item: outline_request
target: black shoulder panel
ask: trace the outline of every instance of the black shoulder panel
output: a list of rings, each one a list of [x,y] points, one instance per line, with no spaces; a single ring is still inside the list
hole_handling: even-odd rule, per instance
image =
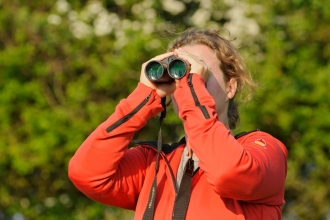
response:
[[[241,137],[244,136],[253,132],[260,131],[259,129],[257,129],[247,132],[242,132],[238,134],[237,134],[234,136],[236,140],[237,139]]]
[[[162,152],[164,152],[166,154],[170,153],[174,150],[179,146],[184,143],[185,143],[185,138],[183,137],[178,143],[166,144],[163,143],[162,146]],[[133,140],[132,142],[133,144],[146,145],[150,146],[156,149],[157,151],[157,141],[155,140],[144,141],[138,140]]]

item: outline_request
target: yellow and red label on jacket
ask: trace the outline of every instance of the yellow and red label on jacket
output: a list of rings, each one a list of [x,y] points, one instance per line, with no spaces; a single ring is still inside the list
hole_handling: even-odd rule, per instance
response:
[[[266,149],[266,145],[267,145],[265,140],[261,138],[259,138],[255,140],[254,143]]]

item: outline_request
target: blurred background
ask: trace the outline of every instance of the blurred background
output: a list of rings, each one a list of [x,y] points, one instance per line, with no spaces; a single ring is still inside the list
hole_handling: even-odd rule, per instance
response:
[[[325,0],[271,0],[267,1],[255,0],[98,0],[91,1],[81,0],[34,1],[0,0],[0,216],[0,220],[72,220],[96,220],[133,219],[134,212],[98,204],[77,191],[67,177],[68,161],[87,136],[112,113],[119,100],[127,96],[135,87],[138,81],[142,63],[165,51],[173,36],[167,31],[180,32],[190,27],[207,28],[227,28],[231,34],[223,30],[223,36],[230,39],[238,46],[259,86],[259,91],[250,103],[241,105],[241,123],[234,133],[252,130],[257,128],[270,133],[285,143],[289,151],[288,174],[286,184],[285,205],[283,211],[283,220],[314,219],[330,220],[330,40],[330,4]],[[176,141],[183,136],[179,120],[170,112],[163,127],[163,136],[166,142]],[[137,139],[157,139],[158,121],[154,119],[149,121],[146,127],[135,135]]]

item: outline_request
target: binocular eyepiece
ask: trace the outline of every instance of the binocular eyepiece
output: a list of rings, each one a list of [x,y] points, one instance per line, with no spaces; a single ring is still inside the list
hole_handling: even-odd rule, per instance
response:
[[[156,82],[170,82],[174,80],[175,79],[181,79],[190,69],[189,65],[183,60],[176,56],[170,56],[161,61],[151,60],[153,61],[148,62],[145,68],[145,74],[147,78],[151,81]]]

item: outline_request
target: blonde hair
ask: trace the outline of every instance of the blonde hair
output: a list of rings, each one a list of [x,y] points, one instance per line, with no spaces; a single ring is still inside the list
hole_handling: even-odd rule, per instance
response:
[[[250,73],[247,69],[243,59],[236,48],[231,42],[231,40],[228,40],[219,35],[219,31],[210,29],[202,29],[200,30],[192,28],[185,31],[176,39],[172,43],[169,47],[167,51],[172,51],[177,48],[187,45],[192,45],[201,44],[207,46],[215,51],[216,55],[220,62],[220,68],[224,75],[224,79],[226,83],[232,78],[236,79],[237,83],[237,91],[236,93],[240,95],[240,101],[245,102],[249,101],[252,97],[254,92],[256,89],[256,84],[252,78]],[[227,116],[228,116],[229,124],[230,129],[235,129],[239,121],[238,102],[234,100],[235,96],[234,98],[230,100],[229,105]]]

